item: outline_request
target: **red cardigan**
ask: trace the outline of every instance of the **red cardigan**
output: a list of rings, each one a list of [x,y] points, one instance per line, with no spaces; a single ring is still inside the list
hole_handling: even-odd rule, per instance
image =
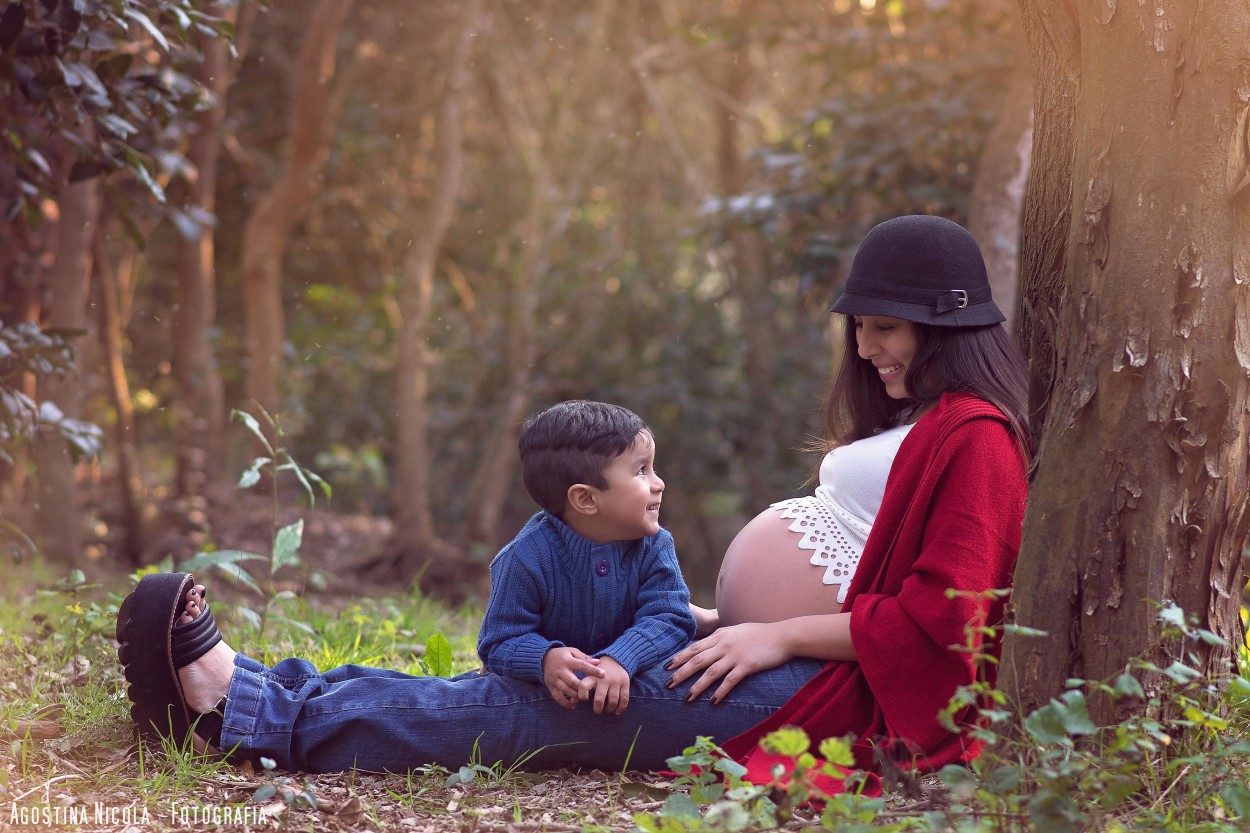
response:
[[[947,596],[947,588],[970,592],[1009,587],[1020,544],[1027,489],[1025,463],[1005,418],[994,406],[969,394],[947,394],[919,420],[901,444],[887,480],[883,501],[842,608],[851,614],[850,630],[858,661],[832,661],[771,717],[723,745],[725,751],[767,781],[769,759],[755,745],[763,735],[786,724],[803,727],[815,745],[826,737],[856,736],[857,766],[874,769],[872,747],[887,748],[890,758],[925,771],[975,757],[980,745],[939,725],[938,716],[958,687],[972,683],[979,673],[994,681],[994,665],[986,663],[978,670],[970,654],[950,649],[967,643],[966,625],[1001,622],[1004,601]],[[975,711],[969,706],[954,717],[963,726],[975,720]],[[980,645],[979,649],[997,655],[999,644]]]

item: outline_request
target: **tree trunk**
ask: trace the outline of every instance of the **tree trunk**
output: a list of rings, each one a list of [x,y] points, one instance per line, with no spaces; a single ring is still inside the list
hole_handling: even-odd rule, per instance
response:
[[[463,131],[463,101],[469,81],[469,60],[472,35],[479,28],[480,1],[470,0],[459,8],[459,20],[454,19],[447,38],[447,74],[439,102],[435,127],[434,158],[435,177],[427,204],[420,213],[414,210],[410,215],[414,239],[401,269],[398,298],[401,321],[396,336],[396,460],[392,497],[395,508],[395,533],[391,548],[397,551],[399,573],[410,576],[422,573],[427,566],[443,565],[453,555],[439,536],[433,521],[429,433],[430,329],[435,266],[447,231],[453,219],[464,166]]]
[[[531,194],[526,213],[517,230],[522,252],[511,271],[513,277],[506,384],[495,425],[471,480],[473,496],[466,514],[466,533],[469,540],[495,547],[499,520],[512,481],[511,476],[517,462],[516,435],[530,403],[532,372],[537,353],[536,319],[540,278],[546,272],[552,248],[568,226],[568,207],[574,203],[588,175],[587,155],[577,156],[579,145],[599,140],[588,134],[589,126],[576,120],[579,96],[585,94],[586,86],[598,78],[597,64],[604,60],[604,45],[613,4],[600,0],[595,7],[589,29],[570,74],[574,81],[564,90],[548,129],[540,132],[529,120],[523,106],[510,107],[508,129],[525,158],[531,173]]]
[[[97,230],[94,236],[94,270],[98,279],[97,286],[100,303],[100,338],[109,384],[110,397],[116,413],[116,438],[117,476],[122,512],[122,536],[119,550],[127,565],[137,568],[142,565],[146,539],[142,497],[143,490],[135,457],[136,435],[132,402],[127,380],[122,345],[123,324],[119,308],[119,289],[114,270],[105,250],[103,235]]]
[[[777,490],[769,475],[776,470],[780,434],[774,380],[778,362],[776,346],[781,336],[776,331],[776,306],[770,286],[770,261],[768,243],[756,228],[738,224],[729,232],[727,267],[732,294],[739,305],[745,343],[745,373],[752,401],[758,412],[745,434],[737,438],[741,446],[738,458],[746,463],[742,475],[746,484],[742,502],[750,513],[775,501]],[[718,86],[722,92],[713,105],[716,130],[717,188],[724,199],[740,194],[747,188],[741,114],[747,101],[752,74],[749,34],[745,34],[722,58],[726,61]],[[743,33],[751,32],[746,23],[759,13],[759,3],[744,3],[737,13]]]
[[[1240,0],[1171,3],[1165,15],[1135,4],[1083,4],[1075,17],[1077,37],[1044,30],[1052,44],[1078,44],[1080,73],[1072,112],[1074,154],[1039,122],[1035,169],[1069,164],[1071,220],[1064,263],[1070,302],[1058,307],[1033,296],[1033,310],[1057,316],[1054,379],[1017,573],[1014,600],[1019,623],[1049,631],[1048,639],[1009,639],[1003,665],[1005,682],[1027,709],[1062,691],[1066,678],[1110,679],[1138,654],[1166,665],[1170,658],[1150,601],[1171,600],[1233,645],[1240,642],[1241,557],[1250,531],[1250,447],[1250,114],[1250,65],[1243,59],[1250,36],[1250,9]],[[1232,671],[1231,649],[1190,645],[1212,676]],[[1075,75],[1055,77],[1064,64],[1053,60],[1039,78],[1039,115],[1047,91],[1061,88]],[[1033,19],[1055,19],[1054,4],[1037,3]],[[1039,227],[1032,216],[1029,232],[1048,232],[1053,215]],[[1108,719],[1111,707],[1103,705],[1094,716]],[[1034,52],[1049,47],[1030,37]]]
[[[1023,28],[1032,64],[1034,128],[1032,157],[1025,197],[1019,286],[1022,293],[1017,311],[1019,336],[1028,353],[1031,365],[1029,399],[1033,436],[1040,439],[1055,378],[1055,320],[1067,294],[1066,255],[1072,208],[1072,181],[1073,127],[1081,38],[1071,0],[1020,0]]]
[[[290,119],[290,154],[280,179],[257,201],[248,218],[243,235],[242,266],[246,342],[248,355],[247,398],[274,414],[279,404],[278,386],[285,329],[281,289],[281,265],[287,241],[320,186],[321,171],[328,154],[330,139],[342,104],[343,88],[334,88],[336,43],[353,0],[320,0],[309,14],[308,28],[298,56]]]
[[[207,222],[199,222],[193,235],[181,234],[178,239],[178,298],[173,335],[173,374],[180,390],[175,406],[176,494],[184,498],[203,501],[210,486],[217,483],[223,475],[225,404],[223,386],[217,367],[210,333],[216,318],[215,293],[214,230]],[[226,112],[226,97],[234,69],[224,40],[201,34],[196,41],[204,60],[195,69],[195,78],[212,95],[211,103],[195,116],[187,157],[196,170],[180,207],[202,221],[216,214],[215,196],[221,128]],[[209,13],[232,22],[237,18],[237,7],[227,8],[217,5]]]
[[[92,265],[92,249],[99,210],[99,180],[94,178],[63,187],[58,202],[60,214],[54,244],[54,265],[50,273],[48,299],[44,307],[44,327],[86,330],[87,293]],[[35,443],[34,454],[38,476],[37,519],[40,546],[44,553],[63,564],[81,566],[85,564],[84,536],[73,460],[64,438],[56,432],[40,431]],[[52,376],[43,378],[39,385],[39,402],[54,404],[66,418],[81,417],[81,382],[72,372],[63,378]]]
[[[1033,127],[1032,84],[1032,68],[1024,55],[1026,51],[1023,34],[1017,24],[1016,37],[1019,48],[1012,50],[1017,57],[1005,93],[998,118],[986,139],[970,197],[968,229],[982,248],[994,299],[1007,317],[1004,327],[1013,332],[1017,317],[1021,223],[1026,181],[1029,174]]]

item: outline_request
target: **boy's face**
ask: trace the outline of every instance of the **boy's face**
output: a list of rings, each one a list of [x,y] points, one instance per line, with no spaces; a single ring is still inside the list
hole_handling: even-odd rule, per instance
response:
[[[644,431],[637,436],[631,446],[612,461],[605,472],[607,488],[597,491],[599,533],[601,540],[632,540],[656,534],[660,530],[659,513],[662,495],[665,485],[654,470],[655,445],[651,433]]]

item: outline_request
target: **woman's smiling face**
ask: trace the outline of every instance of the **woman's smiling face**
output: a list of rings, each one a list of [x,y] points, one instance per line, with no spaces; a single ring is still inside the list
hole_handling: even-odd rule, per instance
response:
[[[904,382],[906,372],[918,347],[918,341],[914,326],[907,320],[890,317],[865,315],[853,317],[859,356],[874,365],[889,397],[896,399],[908,399],[909,395]]]

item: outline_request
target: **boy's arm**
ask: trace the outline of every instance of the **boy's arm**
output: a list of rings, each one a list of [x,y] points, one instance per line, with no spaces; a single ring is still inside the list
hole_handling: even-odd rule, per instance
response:
[[[495,558],[490,567],[491,585],[489,601],[479,634],[477,651],[485,667],[495,673],[545,685],[542,659],[550,648],[564,646],[561,642],[548,639],[540,634],[542,602],[544,595],[540,572],[526,561],[526,554],[519,548],[507,549]]]
[[[690,608],[689,593],[679,568],[671,534],[662,529],[650,544],[649,551],[640,554],[646,561],[637,597],[638,603],[633,625],[597,656],[609,656],[622,666],[631,676],[658,663],[665,662],[694,637],[696,624]]]

